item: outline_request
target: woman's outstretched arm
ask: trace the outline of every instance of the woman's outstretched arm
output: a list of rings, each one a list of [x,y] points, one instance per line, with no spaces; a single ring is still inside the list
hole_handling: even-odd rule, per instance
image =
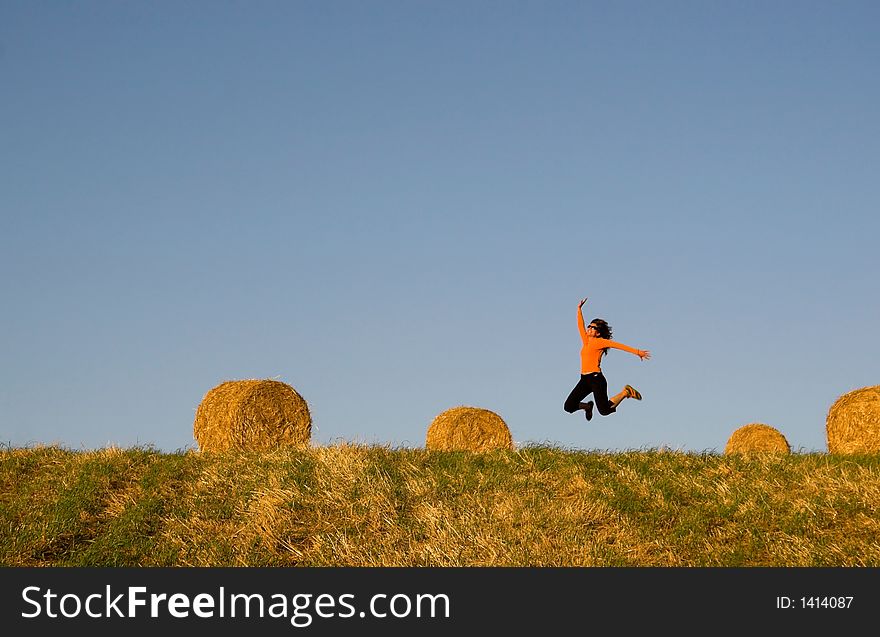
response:
[[[648,350],[641,350],[621,343],[606,339],[596,339],[597,346],[613,348],[623,350],[638,356],[642,360],[650,359],[651,355]]]
[[[586,329],[582,312],[582,307],[587,300],[587,296],[579,302],[578,307],[578,326],[579,332],[583,341],[586,341],[587,336]]]

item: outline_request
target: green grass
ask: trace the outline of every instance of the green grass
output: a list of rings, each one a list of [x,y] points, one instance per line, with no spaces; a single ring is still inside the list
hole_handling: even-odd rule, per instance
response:
[[[544,446],[479,454],[347,445],[264,452],[165,454],[149,448],[72,451],[54,447],[0,449],[0,566],[799,566],[880,566],[880,455],[766,454],[748,457],[649,450],[614,453],[576,451]]]

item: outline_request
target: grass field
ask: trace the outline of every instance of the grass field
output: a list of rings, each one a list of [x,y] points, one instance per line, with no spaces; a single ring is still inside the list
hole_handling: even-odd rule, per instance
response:
[[[580,451],[538,446],[480,454],[374,446],[340,445],[263,453],[162,453],[150,448],[74,451],[56,447],[0,448],[0,564],[7,566],[812,566],[880,566],[880,455],[789,454],[749,457],[647,450],[613,453]]]

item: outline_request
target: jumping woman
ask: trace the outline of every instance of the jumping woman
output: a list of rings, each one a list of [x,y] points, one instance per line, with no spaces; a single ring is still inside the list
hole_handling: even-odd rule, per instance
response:
[[[596,410],[604,416],[615,412],[618,405],[626,398],[642,399],[641,394],[628,384],[617,394],[609,400],[608,395],[607,382],[601,370],[600,360],[610,347],[626,351],[639,356],[642,361],[650,358],[650,351],[640,350],[611,340],[612,332],[611,328],[605,320],[597,318],[592,320],[586,328],[581,308],[588,299],[584,298],[578,303],[578,328],[583,343],[580,354],[581,360],[581,378],[564,403],[564,410],[571,414],[583,408],[587,421],[591,420],[594,405],[593,401],[580,402],[593,392]]]

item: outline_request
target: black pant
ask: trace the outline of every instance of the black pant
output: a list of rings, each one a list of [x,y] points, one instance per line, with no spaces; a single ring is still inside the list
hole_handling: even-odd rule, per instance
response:
[[[580,402],[589,394],[593,392],[595,405],[598,412],[602,415],[609,415],[617,410],[611,403],[608,397],[607,382],[604,376],[600,371],[588,374],[582,374],[579,381],[567,398],[564,404],[564,410],[569,413],[573,413],[579,409]]]

